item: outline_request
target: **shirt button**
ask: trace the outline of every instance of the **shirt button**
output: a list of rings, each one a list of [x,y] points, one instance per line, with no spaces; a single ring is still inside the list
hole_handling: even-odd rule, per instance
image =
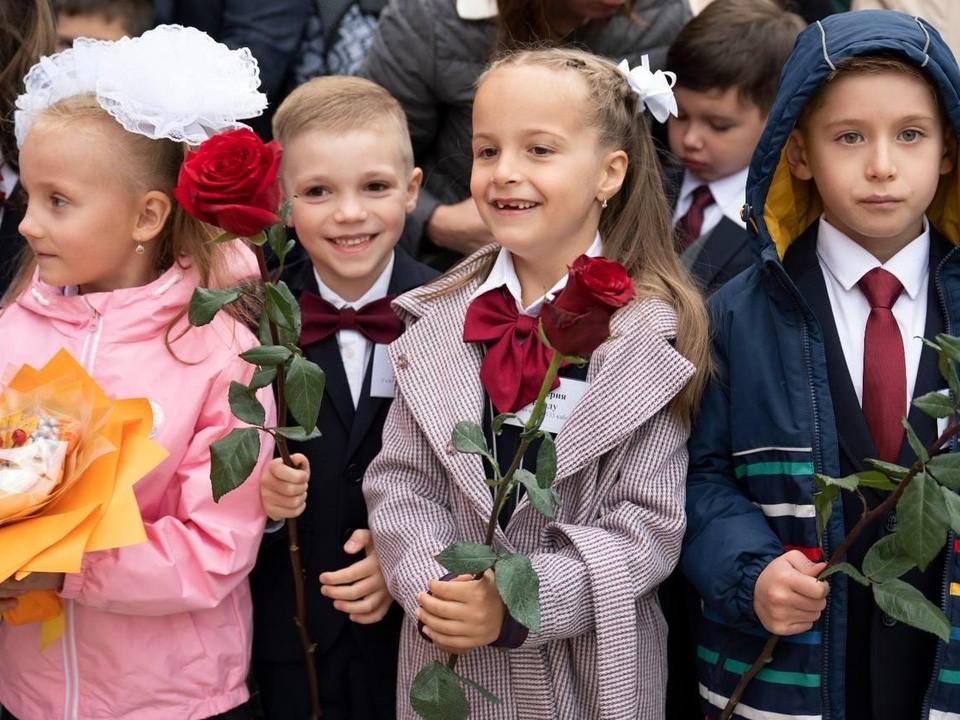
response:
[[[397,368],[402,369],[407,369],[409,366],[409,361],[408,357],[404,354],[399,354],[396,360],[396,364]]]
[[[355,356],[355,352],[353,347],[348,345],[344,349],[344,354],[347,359],[353,359]]]
[[[881,624],[886,627],[891,628],[897,625],[897,620],[886,613],[881,613]]]

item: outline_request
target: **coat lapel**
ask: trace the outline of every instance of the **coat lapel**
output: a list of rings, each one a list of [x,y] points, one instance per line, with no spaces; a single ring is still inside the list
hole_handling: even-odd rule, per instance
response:
[[[693,263],[691,273],[706,287],[710,287],[715,281],[723,268],[737,255],[742,252],[749,253],[746,240],[746,233],[741,227],[725,216],[711,232]]]
[[[649,298],[629,305],[616,313],[611,321],[611,339],[595,351],[591,359],[587,380],[591,385],[556,438],[558,461],[557,483],[575,474],[589,463],[622,443],[646,421],[665,406],[685,385],[695,373],[693,365],[676,351],[670,343],[676,332],[674,311],[660,300]]]

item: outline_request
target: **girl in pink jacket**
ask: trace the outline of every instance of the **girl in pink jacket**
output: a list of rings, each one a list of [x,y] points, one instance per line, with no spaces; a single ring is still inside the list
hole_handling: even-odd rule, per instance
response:
[[[210,243],[210,232],[176,205],[171,195],[184,154],[183,141],[194,144],[263,108],[266,99],[256,91],[256,67],[247,51],[230,51],[197,31],[162,26],[138,39],[109,43],[79,41],[74,49],[43,60],[28,75],[16,118],[22,184],[30,199],[20,230],[32,250],[30,262],[12,288],[0,318],[0,366],[41,365],[65,347],[110,396],[147,396],[155,413],[151,436],[168,450],[169,457],[135,486],[148,540],[136,546],[86,554],[79,574],[31,574],[25,581],[0,583],[0,609],[12,605],[20,591],[56,588],[64,602],[65,632],[51,647],[41,651],[39,626],[0,626],[0,703],[18,720],[244,718],[252,609],[247,582],[265,522],[256,483],[246,483],[214,504],[211,488],[209,446],[241,423],[231,414],[227,391],[232,380],[246,382],[254,369],[236,356],[257,342],[241,322],[222,313],[206,327],[190,328],[185,313],[195,287],[234,282],[243,260],[238,253]],[[262,444],[256,477],[272,453],[272,442]],[[260,397],[272,419],[274,402],[267,392]]]

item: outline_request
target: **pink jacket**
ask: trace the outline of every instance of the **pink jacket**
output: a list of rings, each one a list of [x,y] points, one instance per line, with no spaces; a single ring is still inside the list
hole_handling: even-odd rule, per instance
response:
[[[209,326],[192,329],[171,344],[177,360],[163,344],[168,323],[186,306],[197,283],[195,271],[174,266],[149,286],[70,297],[36,279],[0,317],[0,367],[43,364],[62,347],[72,353],[110,396],[149,398],[154,409],[153,437],[169,451],[169,457],[135,487],[149,541],[132,547],[87,554],[80,573],[67,576],[62,592],[67,629],[62,639],[41,653],[38,626],[0,626],[0,702],[21,720],[115,720],[191,720],[217,715],[241,704],[249,697],[245,686],[251,641],[251,604],[247,576],[254,562],[265,521],[257,482],[250,480],[215,504],[211,495],[209,445],[243,424],[231,415],[227,391],[231,380],[246,381],[254,369],[236,354],[256,344],[253,334],[221,313]],[[260,462],[251,478],[258,478],[273,449],[273,441],[261,436]],[[260,394],[272,425],[276,410],[269,390]]]

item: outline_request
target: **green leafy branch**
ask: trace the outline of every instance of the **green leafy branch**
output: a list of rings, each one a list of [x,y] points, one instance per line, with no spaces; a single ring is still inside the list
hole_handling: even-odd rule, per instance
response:
[[[814,499],[819,545],[823,549],[823,535],[841,490],[856,493],[864,507],[861,517],[832,554],[817,579],[824,580],[837,573],[843,573],[856,582],[871,589],[875,601],[882,611],[896,620],[936,635],[946,643],[950,637],[950,624],[941,609],[928,600],[918,589],[901,579],[902,575],[914,567],[924,570],[943,548],[951,531],[960,535],[960,453],[943,453],[941,449],[960,432],[960,422],[952,422],[929,447],[924,447],[906,418],[902,418],[908,442],[918,459],[908,468],[874,459],[866,459],[872,469],[837,479],[818,474],[813,476],[819,490]],[[938,368],[948,384],[950,396],[936,391],[914,399],[913,404],[927,415],[937,419],[956,418],[960,413],[960,383],[955,363],[960,362],[960,339],[941,333],[934,342],[924,339],[924,343],[938,353]],[[877,540],[865,554],[861,570],[843,560],[851,546],[869,525],[895,509],[897,520],[896,531]],[[772,633],[754,664],[741,677],[720,718],[724,720],[731,718],[746,688],[759,671],[771,661],[780,636]],[[860,488],[870,488],[890,493],[875,508],[869,509]]]
[[[569,357],[553,352],[550,364],[529,418],[524,424],[517,449],[506,472],[502,473],[494,455],[488,446],[482,428],[473,421],[457,422],[452,434],[452,443],[459,452],[480,455],[491,468],[493,477],[485,481],[495,492],[484,543],[462,542],[452,543],[434,558],[451,573],[470,574],[479,579],[489,569],[493,569],[497,590],[511,617],[534,633],[540,632],[539,578],[528,557],[520,553],[502,553],[493,548],[493,538],[500,514],[510,494],[522,484],[532,506],[545,517],[554,518],[559,504],[559,498],[553,486],[557,470],[556,446],[551,436],[540,429],[545,415],[545,401],[562,362],[584,363],[580,357]],[[484,687],[454,671],[458,655],[450,655],[446,664],[434,660],[423,667],[412,683],[409,696],[413,709],[426,720],[463,720],[469,716],[469,706],[464,687],[475,689],[489,702],[499,705],[500,699]],[[535,473],[519,467],[530,443],[539,439],[541,443],[538,449]],[[517,415],[505,412],[492,420],[493,434],[499,435],[505,422]]]
[[[223,308],[248,296],[262,296],[263,308],[258,335],[261,345],[240,354],[241,358],[256,368],[249,383],[230,382],[228,398],[232,413],[251,427],[233,429],[227,436],[211,445],[211,477],[213,496],[216,501],[242,484],[254,471],[260,451],[260,432],[271,435],[285,464],[294,467],[286,440],[302,442],[320,436],[317,423],[325,379],[321,368],[304,357],[298,346],[301,324],[299,304],[285,283],[272,278],[267,267],[263,246],[268,242],[279,263],[276,278],[282,272],[284,259],[296,242],[287,238],[286,219],[289,214],[289,203],[283,207],[281,222],[249,239],[257,259],[261,277],[260,284],[222,289],[196,288],[190,303],[187,319],[195,326],[207,325]],[[304,576],[299,550],[297,519],[288,519],[287,527],[296,601],[296,616],[294,620],[303,648],[309,682],[313,720],[320,717],[319,693],[314,660],[314,646],[307,633]],[[291,426],[267,426],[265,409],[255,393],[272,384],[276,396],[278,422],[285,422],[288,412],[298,424]],[[235,236],[224,232],[215,242],[231,241]]]

